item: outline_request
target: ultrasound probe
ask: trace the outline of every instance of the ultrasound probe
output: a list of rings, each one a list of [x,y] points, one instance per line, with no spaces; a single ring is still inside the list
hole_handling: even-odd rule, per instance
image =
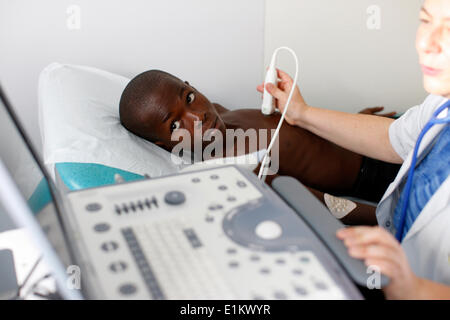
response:
[[[264,86],[263,101],[261,109],[262,113],[266,115],[272,115],[275,111],[275,100],[271,94],[267,91],[265,87],[267,83],[271,83],[277,86],[277,72],[275,66],[276,59],[277,55],[280,50],[286,50],[290,52],[293,56],[295,61],[296,70],[291,90],[289,95],[283,112],[275,132],[274,136],[272,138],[266,153],[261,163],[260,171],[257,178],[262,179],[263,175],[265,176],[267,172],[265,172],[266,166],[270,160],[270,153],[272,148],[275,141],[278,136],[279,132],[287,111],[295,89],[296,87],[298,75],[298,60],[296,55],[294,51],[288,47],[278,47],[274,52],[272,56],[268,71],[267,70]]]

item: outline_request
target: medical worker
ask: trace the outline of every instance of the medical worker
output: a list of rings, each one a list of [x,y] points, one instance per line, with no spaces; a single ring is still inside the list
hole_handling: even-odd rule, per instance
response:
[[[389,285],[383,289],[386,299],[450,299],[450,127],[449,123],[450,73],[450,0],[425,0],[420,13],[420,25],[417,32],[416,46],[423,75],[424,88],[431,94],[423,104],[410,109],[396,121],[388,118],[332,111],[306,105],[298,87],[286,117],[287,122],[306,129],[345,148],[363,155],[392,163],[402,163],[402,167],[393,183],[388,188],[377,208],[378,227],[351,227],[339,231],[336,236],[343,240],[351,256],[363,260],[367,266],[375,266],[390,279]],[[282,112],[292,85],[292,79],[284,72],[278,69],[279,85],[266,84],[266,88],[277,100],[277,104]],[[257,89],[262,92],[262,85]]]

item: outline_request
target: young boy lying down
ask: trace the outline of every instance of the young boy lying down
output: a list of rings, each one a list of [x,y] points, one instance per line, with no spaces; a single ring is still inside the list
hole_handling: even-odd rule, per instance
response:
[[[258,109],[249,109],[229,110],[219,104],[210,102],[206,97],[187,82],[163,71],[151,70],[140,74],[130,81],[122,94],[120,102],[120,119],[123,126],[133,133],[170,151],[180,142],[179,138],[174,140],[173,135],[182,130],[189,132],[191,137],[195,137],[195,132],[203,134],[210,132],[221,134],[223,141],[223,156],[229,156],[256,151],[260,139],[270,142],[271,129],[275,129],[280,119],[279,112],[267,117]],[[279,167],[278,174],[292,176],[310,188],[319,200],[324,201],[322,192],[358,197],[371,201],[379,201],[384,192],[397,173],[399,166],[385,163],[365,157],[342,148],[303,129],[283,123],[279,136]],[[231,129],[245,131],[251,128],[268,136],[255,135],[258,142],[255,146],[251,146],[246,139],[243,151],[237,149],[235,137],[229,137],[226,132]],[[367,210],[371,213],[366,215],[354,214],[358,219],[351,220],[352,214],[346,217],[348,223],[359,223],[376,224],[373,208],[360,204],[354,211]],[[207,141],[203,138],[200,144],[203,151],[214,139]],[[363,113],[377,113],[381,108],[364,109]],[[190,143],[194,146],[194,138]]]

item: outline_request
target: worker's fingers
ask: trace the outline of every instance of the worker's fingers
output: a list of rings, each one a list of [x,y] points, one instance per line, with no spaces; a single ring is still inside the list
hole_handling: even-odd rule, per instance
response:
[[[264,91],[264,87],[265,83],[262,84],[257,86],[256,88],[258,92],[263,93]],[[283,90],[285,90],[286,86],[286,82],[281,82],[280,80],[278,83],[278,87]]]
[[[291,86],[292,88],[291,83],[285,82],[287,81],[281,81],[278,83],[278,87],[282,90],[286,92],[291,90]]]
[[[355,246],[351,246],[348,251],[349,255],[354,258],[363,260],[365,261],[369,259],[372,260],[384,260],[388,261],[393,265],[397,266],[399,268],[401,267],[398,259],[399,255],[398,251],[388,246],[378,245],[365,245],[361,246],[357,245]]]
[[[274,97],[277,99],[279,99],[283,98],[284,94],[284,92],[272,83],[267,83],[265,87],[268,92]]]
[[[364,260],[364,264],[368,267],[375,267],[379,269],[379,272],[383,274],[392,279],[396,278],[397,276],[398,270],[399,270],[397,265],[393,264],[390,260],[383,259],[369,258],[371,259],[366,259]]]
[[[289,83],[293,83],[293,79],[285,72],[279,69],[275,69],[277,70],[277,74],[279,78],[283,81],[285,81]]]
[[[387,246],[397,250],[400,245],[396,239],[389,233],[383,229],[379,227],[353,227],[349,228],[342,229],[337,232],[337,237],[344,241],[344,244],[348,247],[358,245],[367,245],[374,244]]]

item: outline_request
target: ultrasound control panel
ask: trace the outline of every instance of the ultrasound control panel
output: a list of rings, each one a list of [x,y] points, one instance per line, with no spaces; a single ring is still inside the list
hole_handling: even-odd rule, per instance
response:
[[[86,273],[92,288],[84,294],[94,298],[127,299],[351,299],[360,298],[359,292],[331,254],[297,214],[289,207],[266,185],[260,182],[252,173],[240,170],[235,165],[187,173],[167,177],[74,192],[68,195],[75,232],[81,244],[80,251],[87,266]]]

